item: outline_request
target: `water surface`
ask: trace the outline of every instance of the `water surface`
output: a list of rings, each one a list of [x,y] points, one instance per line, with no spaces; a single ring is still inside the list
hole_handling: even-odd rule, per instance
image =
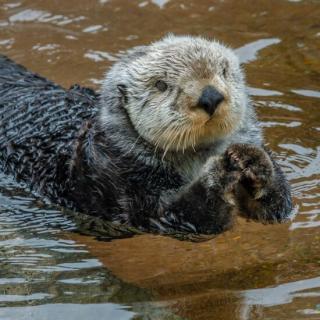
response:
[[[209,241],[194,243],[153,235],[143,235],[128,239],[104,241],[80,233],[77,223],[60,209],[46,203],[17,184],[9,177],[0,174],[0,320],[102,319],[115,320],[140,319],[245,320],[320,319],[320,57],[320,1],[252,0],[187,1],[173,0],[141,0],[137,1],[111,0],[90,1],[2,0],[0,4],[0,51],[18,62],[66,87],[76,83],[97,89],[105,71],[129,48],[156,40],[167,33],[202,35],[224,41],[236,50],[247,74],[248,89],[263,126],[267,144],[278,153],[279,161],[288,175],[293,191],[296,216],[291,223],[280,225],[264,225],[239,219],[232,230]]]

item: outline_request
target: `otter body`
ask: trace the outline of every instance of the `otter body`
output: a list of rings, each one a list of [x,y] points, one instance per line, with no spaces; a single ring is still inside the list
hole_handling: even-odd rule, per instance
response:
[[[283,221],[291,211],[290,188],[280,168],[269,151],[264,149],[261,131],[257,123],[254,110],[247,98],[242,72],[232,51],[219,44],[199,38],[170,36],[147,47],[139,47],[131,51],[107,73],[100,96],[89,89],[76,86],[66,90],[16,64],[5,57],[0,57],[0,164],[4,171],[11,174],[54,202],[71,209],[101,217],[118,224],[126,224],[148,231],[167,233],[178,231],[195,233],[216,234],[228,229],[232,224],[234,212],[239,212],[251,218],[266,221]]]

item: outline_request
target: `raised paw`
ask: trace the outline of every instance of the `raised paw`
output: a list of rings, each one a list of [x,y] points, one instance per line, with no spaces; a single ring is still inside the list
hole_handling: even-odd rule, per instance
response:
[[[207,179],[207,183],[209,188],[212,186],[219,186],[219,188],[222,193],[227,192],[232,192],[237,184],[239,183],[241,176],[241,172],[234,170],[228,170],[224,164],[224,160],[220,158],[216,157],[210,157],[205,166],[205,170],[208,174],[206,175]]]
[[[253,198],[258,199],[264,195],[267,185],[272,181],[274,173],[272,161],[266,151],[256,146],[248,144],[232,144],[226,151],[224,155],[224,162],[225,170],[231,172],[235,171],[241,173],[240,183]]]

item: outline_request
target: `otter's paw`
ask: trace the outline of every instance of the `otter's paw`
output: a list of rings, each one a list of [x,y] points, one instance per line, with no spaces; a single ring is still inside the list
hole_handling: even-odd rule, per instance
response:
[[[241,172],[234,170],[227,170],[222,158],[222,162],[221,159],[216,157],[210,157],[205,166],[205,172],[207,172],[206,177],[207,184],[209,188],[214,187],[215,190],[218,185],[221,193],[234,191],[235,186],[239,183],[241,176]]]
[[[235,171],[241,173],[240,183],[254,199],[259,199],[266,193],[268,186],[272,181],[274,175],[273,164],[268,154],[263,149],[253,145],[247,144],[234,144],[227,149],[224,155],[224,165],[227,171]]]

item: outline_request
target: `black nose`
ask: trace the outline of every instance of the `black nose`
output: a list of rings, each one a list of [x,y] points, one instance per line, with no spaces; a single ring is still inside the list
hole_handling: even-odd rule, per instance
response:
[[[224,100],[224,96],[212,86],[206,86],[203,90],[197,105],[202,108],[211,116],[212,116],[215,111],[220,103]]]

